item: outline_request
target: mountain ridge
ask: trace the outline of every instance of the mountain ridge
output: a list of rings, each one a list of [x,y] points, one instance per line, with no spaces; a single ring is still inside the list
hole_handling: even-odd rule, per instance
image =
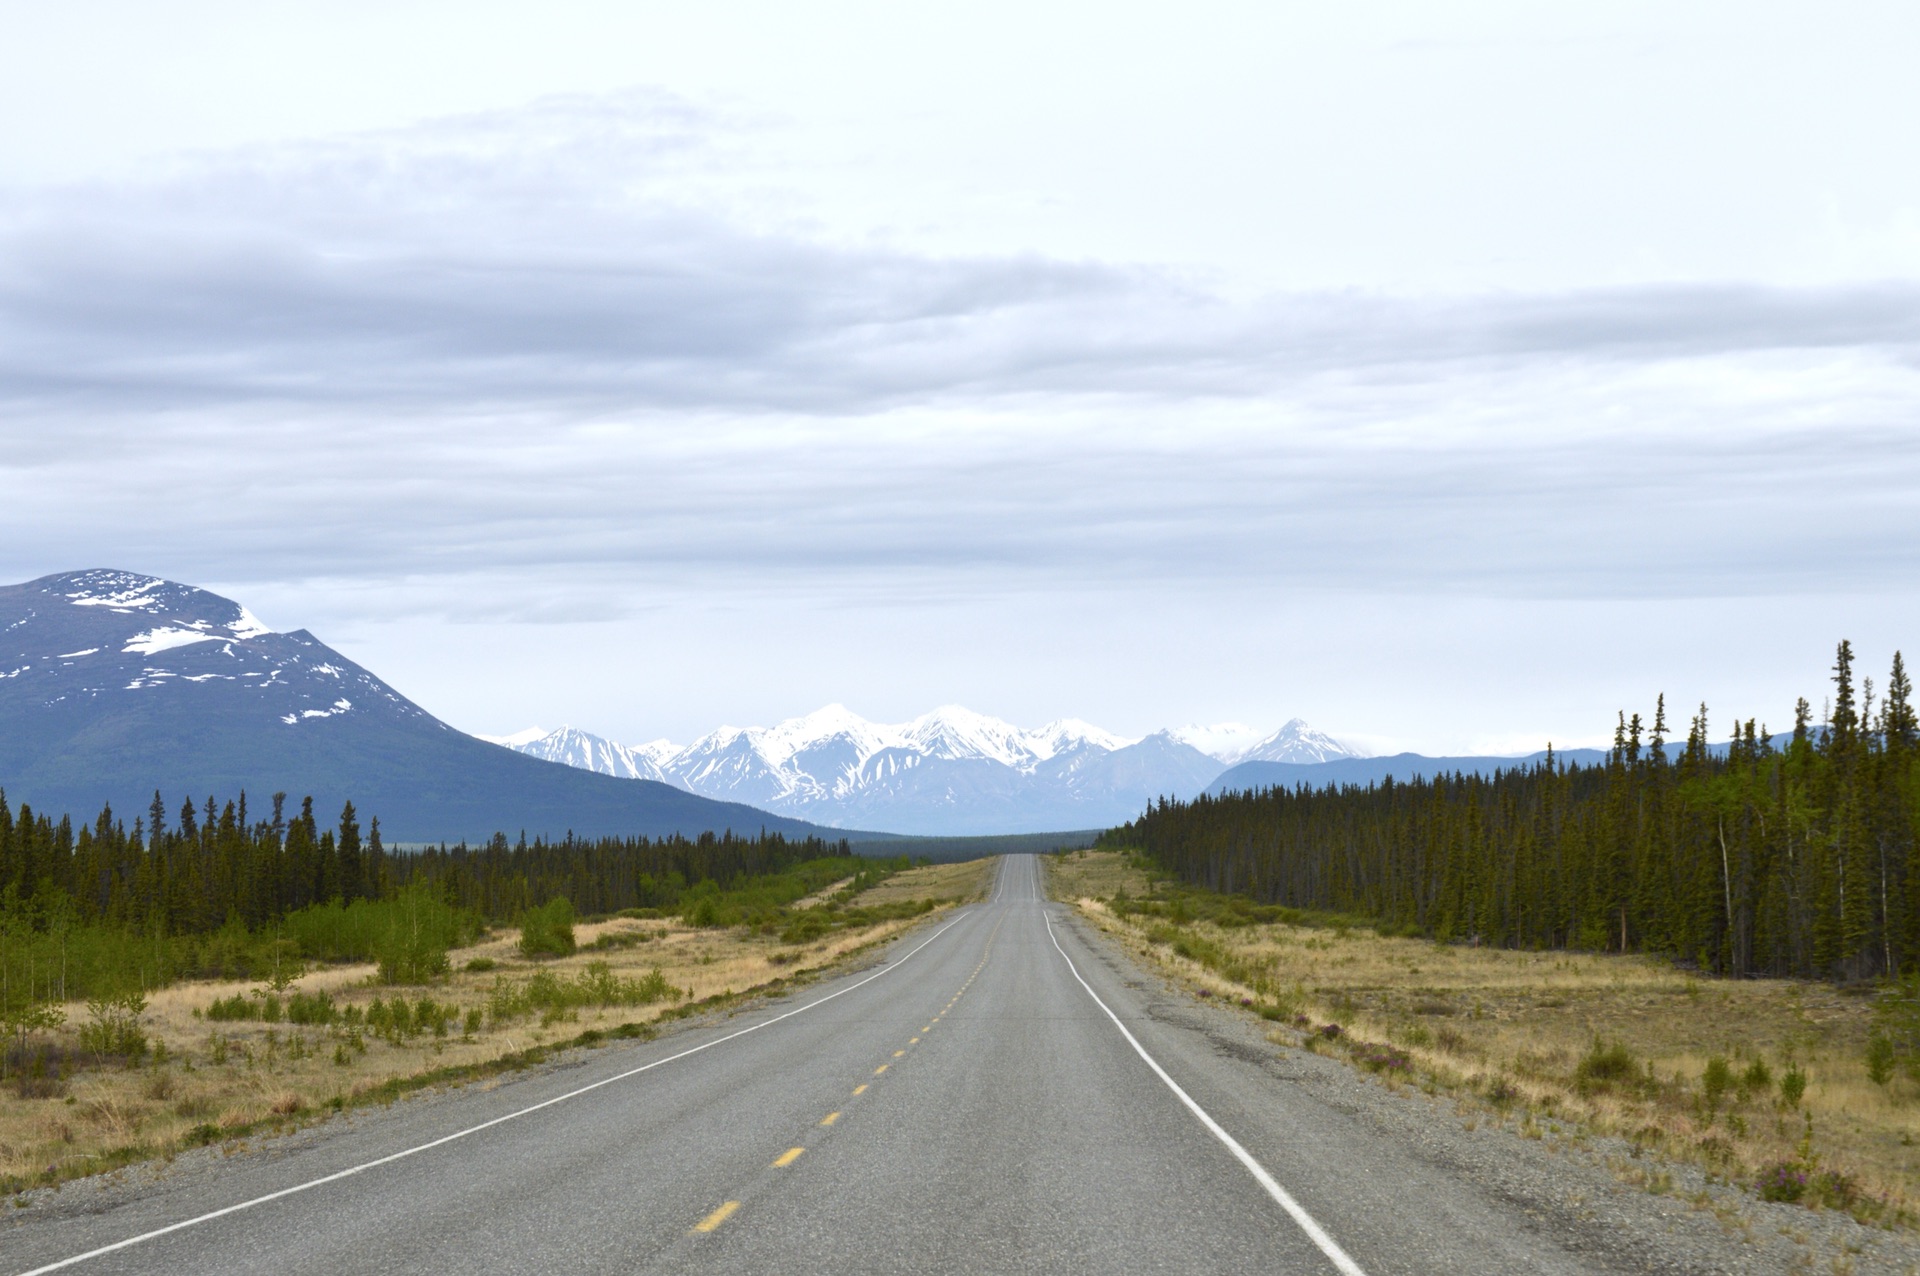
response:
[[[625,777],[655,778],[705,796],[721,797],[832,825],[849,823],[932,836],[1079,829],[1122,823],[1162,796],[1189,797],[1239,758],[1279,758],[1310,762],[1357,757],[1356,752],[1297,718],[1268,734],[1237,723],[1168,729],[1133,740],[1069,717],[1028,730],[958,705],[944,705],[903,723],[874,723],[835,703],[771,726],[719,727],[684,747],[662,740],[636,748],[568,726],[542,734],[531,730],[483,739],[542,758]],[[1195,738],[1214,746],[1210,753],[1195,746]]]
[[[335,811],[351,799],[366,820],[377,816],[389,841],[485,840],[496,832],[634,836],[733,830],[861,837],[735,803],[713,801],[664,783],[623,781],[494,747],[454,729],[304,629],[274,633],[237,602],[189,585],[115,569],[54,574],[0,589],[0,776],[8,800],[88,822],[107,804],[126,815],[145,810],[156,788],[168,804],[248,793],[259,810],[279,791]]]

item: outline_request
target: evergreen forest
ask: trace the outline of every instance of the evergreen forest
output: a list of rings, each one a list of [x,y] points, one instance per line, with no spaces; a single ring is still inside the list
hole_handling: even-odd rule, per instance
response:
[[[1914,847],[1920,812],[1920,742],[1910,681],[1899,653],[1877,701],[1872,679],[1857,680],[1851,644],[1841,642],[1832,669],[1832,692],[1818,721],[1803,697],[1788,735],[1776,736],[1750,718],[1714,741],[1704,704],[1686,723],[1684,740],[1671,732],[1663,695],[1650,720],[1621,714],[1606,761],[1584,767],[1553,758],[1487,776],[1459,774],[1415,782],[1267,790],[1160,803],[1103,841],[1138,848],[1178,880],[1276,905],[1361,916],[1401,933],[1508,947],[1653,952],[1729,976],[1792,976],[1851,981],[1920,973],[1920,863]]]
[[[332,826],[321,826],[309,797],[290,815],[283,794],[274,794],[267,818],[256,818],[244,794],[230,801],[185,802],[171,818],[160,794],[130,828],[109,808],[87,825],[8,804],[0,792],[0,1022],[28,1015],[35,1004],[153,989],[189,977],[262,977],[305,960],[381,960],[384,933],[402,928],[415,933],[430,916],[440,950],[488,925],[514,922],[561,899],[587,916],[638,908],[696,913],[704,925],[751,920],[868,866],[844,842],[706,833],[698,837],[510,840],[498,833],[489,844],[394,851],[384,846],[376,818],[364,830],[351,802]]]

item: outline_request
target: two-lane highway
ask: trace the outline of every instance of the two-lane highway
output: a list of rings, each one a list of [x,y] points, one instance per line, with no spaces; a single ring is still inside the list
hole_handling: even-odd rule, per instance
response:
[[[357,1117],[243,1156],[189,1158],[149,1187],[105,1192],[76,1185],[0,1232],[4,1271],[256,1273],[477,1272],[1527,1272],[1588,1270],[1501,1205],[1190,1027],[1152,1015],[1140,979],[1043,898],[1034,857],[1004,859],[990,900],[898,941],[884,963],[749,1013],[652,1042],[602,1049],[569,1066]]]

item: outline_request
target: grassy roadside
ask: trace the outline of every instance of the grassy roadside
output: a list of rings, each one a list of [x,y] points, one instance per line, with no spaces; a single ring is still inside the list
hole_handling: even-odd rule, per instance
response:
[[[463,1082],[535,1064],[557,1049],[653,1035],[660,1023],[759,994],[780,994],[953,905],[984,896],[991,860],[905,870],[871,884],[843,881],[794,907],[784,927],[694,927],[675,917],[614,917],[575,925],[573,955],[535,960],[521,955],[519,930],[498,930],[450,954],[451,973],[425,986],[383,987],[370,964],[321,967],[276,990],[236,981],[194,981],[152,993],[133,1024],[149,1044],[137,1065],[105,1061],[83,1049],[79,1027],[65,1026],[43,1037],[29,1066],[16,1069],[0,1089],[0,1193],[10,1194],[171,1154],[184,1148],[290,1129],[331,1111],[391,1099],[424,1086]],[[66,1006],[68,1026],[88,1020],[87,1005]]]
[[[1390,1086],[1411,1085],[1453,1098],[1469,1119],[1500,1121],[1529,1137],[1618,1136],[1632,1151],[1610,1160],[1617,1177],[1655,1192],[1674,1191],[1669,1164],[1679,1161],[1769,1198],[1846,1211],[1862,1221],[1910,1230],[1920,1224],[1920,1085],[1900,1076],[1876,1085],[1864,1061],[1872,1023],[1872,1001],[1819,983],[1705,980],[1657,959],[1585,953],[1507,951],[1380,935],[1359,920],[1307,915],[1182,887],[1158,878],[1141,858],[1119,851],[1081,851],[1046,857],[1050,893],[1185,986],[1267,1020],[1272,1041],[1346,1059]]]

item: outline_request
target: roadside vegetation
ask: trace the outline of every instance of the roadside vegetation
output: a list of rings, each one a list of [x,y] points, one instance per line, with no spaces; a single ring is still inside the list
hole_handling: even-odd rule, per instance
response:
[[[1736,721],[1716,744],[1704,704],[1687,721],[1683,743],[1672,738],[1663,697],[1650,720],[1621,715],[1611,753],[1595,766],[1564,765],[1554,758],[1490,776],[1453,775],[1406,783],[1270,790],[1158,804],[1104,843],[1142,848],[1169,874],[1191,885],[1247,895],[1262,903],[1367,916],[1408,935],[1510,948],[1649,953],[1731,976],[1796,977],[1854,983],[1920,975],[1920,728],[1908,673],[1897,653],[1883,688],[1856,676],[1851,645],[1842,642],[1821,717],[1800,699],[1789,733],[1770,734],[1765,723]]]
[[[1848,985],[1781,979],[1718,979],[1649,955],[1501,948],[1461,938],[1439,941],[1350,915],[1295,909],[1180,883],[1140,852],[1110,848],[1047,857],[1050,890],[1097,926],[1201,996],[1262,1019],[1273,1042],[1341,1058],[1385,1083],[1451,1097],[1467,1121],[1497,1121],[1529,1137],[1585,1142],[1602,1135],[1624,1139],[1629,1151],[1609,1158],[1617,1176],[1655,1192],[1673,1192],[1672,1162],[1685,1162],[1767,1199],[1845,1211],[1864,1222],[1912,1229],[1920,1219],[1920,1053],[1920,990],[1912,982]]]
[[[290,1127],[313,1115],[395,1096],[423,1084],[468,1080],[537,1061],[555,1048],[651,1034],[665,1021],[757,992],[776,994],[946,907],[983,894],[989,861],[916,868],[904,859],[876,862],[834,853],[801,858],[789,848],[760,871],[689,880],[671,867],[628,896],[649,901],[582,916],[565,893],[520,903],[510,920],[488,916],[465,900],[527,901],[528,878],[490,893],[482,877],[447,853],[438,877],[410,862],[382,898],[333,899],[296,909],[257,929],[234,920],[210,934],[180,936],[98,920],[48,928],[14,894],[0,897],[0,975],[11,976],[0,1053],[0,1191],[14,1192],[212,1142],[231,1142]],[[233,961],[199,978],[207,964],[159,958],[219,941],[224,930]]]

